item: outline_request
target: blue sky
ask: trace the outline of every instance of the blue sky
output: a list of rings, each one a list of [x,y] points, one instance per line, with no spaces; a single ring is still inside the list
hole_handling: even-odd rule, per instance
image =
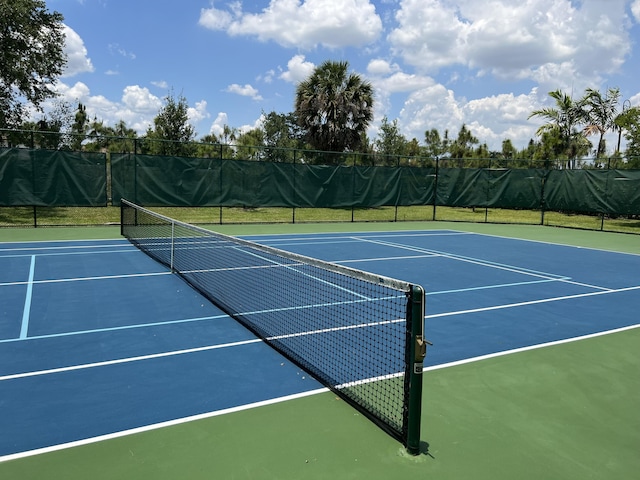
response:
[[[186,97],[190,107],[190,119],[199,137],[220,131],[224,124],[242,130],[258,125],[262,112],[292,112],[296,85],[324,60],[348,60],[351,70],[372,83],[376,94],[375,119],[368,134],[374,139],[382,117],[397,121],[401,131],[408,139],[417,138],[422,144],[425,130],[436,128],[455,136],[463,122],[492,149],[499,149],[506,138],[523,148],[540,124],[527,118],[531,111],[548,105],[548,92],[560,88],[579,97],[587,87],[603,90],[619,86],[623,99],[640,106],[640,0],[250,0],[246,1],[200,0],[47,0],[47,7],[65,15],[68,69],[55,87],[65,101],[85,103],[89,114],[111,125],[121,120],[142,133],[153,121],[169,92]],[[610,136],[608,146],[613,149],[615,142]]]

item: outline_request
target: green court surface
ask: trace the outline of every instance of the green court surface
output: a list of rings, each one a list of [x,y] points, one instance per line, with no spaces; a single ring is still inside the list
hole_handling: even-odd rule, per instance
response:
[[[402,446],[331,393],[322,393],[284,402],[0,463],[0,479],[41,479],[275,479],[507,479],[634,479],[640,470],[640,328],[634,329],[433,370],[425,372],[422,422],[423,454],[413,457],[406,455]],[[640,241],[637,236],[541,227],[430,223],[424,224],[305,225],[215,228],[232,234],[323,231],[446,228],[640,254]],[[0,241],[16,241],[79,238],[116,238],[117,228],[0,230]]]

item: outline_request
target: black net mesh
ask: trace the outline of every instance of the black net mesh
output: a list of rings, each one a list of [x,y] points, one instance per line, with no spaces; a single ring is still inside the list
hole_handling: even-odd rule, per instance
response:
[[[122,206],[122,234],[139,248],[174,271],[223,310],[352,404],[400,441],[406,441],[408,389],[408,322],[407,315],[411,285],[398,281],[293,254],[243,240],[226,236],[176,221],[123,201]]]

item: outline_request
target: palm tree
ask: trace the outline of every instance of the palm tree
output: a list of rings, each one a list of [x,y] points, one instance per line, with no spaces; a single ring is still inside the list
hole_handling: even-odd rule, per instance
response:
[[[574,101],[573,98],[560,90],[556,90],[548,93],[556,101],[556,108],[550,107],[533,111],[528,118],[536,117],[540,117],[548,120],[548,122],[539,127],[536,134],[541,137],[546,133],[551,133],[558,137],[559,140],[556,154],[564,155],[568,158],[570,167],[575,166],[575,159],[580,155],[585,154],[584,149],[587,144],[582,132],[577,127],[586,122],[585,99]]]
[[[310,77],[300,83],[296,88],[295,112],[298,123],[305,133],[306,141],[317,150],[340,152],[357,149],[360,145],[362,137],[373,117],[373,89],[371,84],[365,81],[357,74],[348,74],[348,63],[327,61],[314,70]]]
[[[617,109],[620,96],[620,92],[618,88],[610,88],[604,96],[597,90],[589,89],[586,90],[584,99],[587,111],[588,122],[584,130],[586,135],[600,134],[595,158],[599,159],[600,155],[605,153],[606,150],[604,136],[608,130],[616,129],[615,119],[618,115]]]

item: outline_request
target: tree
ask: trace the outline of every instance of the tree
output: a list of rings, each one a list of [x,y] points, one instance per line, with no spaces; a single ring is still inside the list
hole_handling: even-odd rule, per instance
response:
[[[314,149],[334,152],[355,151],[360,145],[362,137],[373,117],[373,86],[356,74],[348,74],[348,63],[327,61],[314,70],[310,77],[300,83],[296,88],[295,111],[299,126],[303,129],[307,141]]]
[[[618,135],[617,145],[616,150],[616,155],[620,155],[621,138],[623,133],[625,129],[625,125],[627,122],[627,112],[631,106],[629,100],[626,100],[623,104],[622,110],[616,116],[613,122],[614,126],[613,128],[617,131]]]
[[[556,104],[556,108],[550,107],[533,111],[528,118],[539,117],[546,119],[548,122],[540,126],[536,132],[538,136],[543,136],[543,134],[553,132],[555,137],[559,140],[554,151],[555,156],[564,155],[569,161],[569,166],[575,166],[575,161],[578,156],[589,152],[584,152],[585,143],[583,133],[577,128],[586,122],[585,103],[584,99],[574,101],[572,97],[559,90],[549,92],[549,96],[555,100]]]
[[[70,103],[56,100],[50,110],[46,113],[42,114],[41,119],[35,122],[28,121],[21,124],[20,129],[24,131],[22,144],[28,145],[32,148],[39,148],[55,150],[58,149],[70,149],[69,139],[67,133],[73,121],[73,115]],[[30,138],[26,142],[26,136]]]
[[[302,138],[294,113],[284,114],[279,114],[273,111],[268,114],[263,114],[263,121],[262,126],[264,143],[266,147],[266,156],[269,161],[278,162],[288,162],[293,161],[293,149],[303,147]]]
[[[188,112],[188,104],[186,98],[180,95],[176,101],[172,91],[165,97],[165,104],[154,119],[154,128],[148,130],[146,138],[153,141],[149,144],[149,151],[154,154],[187,156],[191,154],[195,151],[195,147],[189,143],[194,140],[195,134],[195,128],[189,123]]]
[[[87,127],[87,131],[86,136],[88,141],[84,146],[84,151],[108,151],[112,153],[136,153],[136,140],[138,136],[135,130],[127,126],[125,120],[119,120],[113,127],[105,125],[102,120],[99,121],[94,117]]]
[[[209,133],[201,138],[197,146],[195,155],[200,158],[213,158],[221,156],[220,152],[222,147],[217,138],[215,134]]]
[[[258,161],[264,159],[264,133],[262,129],[258,128],[254,128],[241,134],[236,141],[237,150],[236,157],[241,160],[253,160]]]
[[[233,143],[237,138],[238,131],[235,127],[231,127],[225,123],[223,126],[223,130],[218,136],[219,142],[227,145]]]
[[[220,157],[226,159],[234,158],[236,150],[235,146],[231,143],[235,142],[238,136],[238,130],[234,127],[224,124],[223,127],[223,131],[218,135],[219,141],[223,145],[220,150]]]
[[[626,154],[627,158],[627,166],[631,168],[640,168],[640,107],[632,107],[625,110],[617,119],[617,123],[621,129],[625,132],[624,135],[627,142]]]
[[[0,128],[14,127],[22,123],[25,109],[20,100],[24,99],[40,110],[42,101],[57,96],[50,87],[63,72],[66,64],[66,57],[63,50],[65,40],[63,30],[63,17],[60,13],[48,11],[44,0],[0,0]]]
[[[617,128],[614,123],[617,116],[617,108],[620,96],[620,92],[618,88],[610,88],[604,96],[597,90],[591,89],[587,89],[583,101],[585,105],[586,111],[587,124],[584,130],[586,135],[599,134],[599,139],[596,154],[597,160],[602,155],[606,153],[606,146],[604,136],[607,131]]]
[[[501,153],[504,159],[513,159],[517,156],[517,151],[512,142],[511,139],[505,139],[502,143],[502,148]]]
[[[394,165],[398,164],[399,157],[407,154],[408,144],[406,137],[400,133],[397,119],[390,123],[385,115],[382,121],[378,138],[374,141],[374,145],[376,153],[384,157],[384,165]]]
[[[88,119],[85,106],[79,102],[77,110],[75,114],[73,123],[71,126],[71,137],[70,142],[72,150],[78,151],[81,150],[84,139],[84,135],[86,134],[89,127],[88,123]]]
[[[479,144],[478,138],[474,136],[468,128],[463,123],[456,139],[448,145],[451,158],[459,159],[472,157],[475,155],[473,146]]]
[[[434,128],[425,132],[425,153],[427,156],[438,159],[448,152],[450,143],[448,134],[448,130],[445,131],[444,138],[441,138],[438,130]]]

